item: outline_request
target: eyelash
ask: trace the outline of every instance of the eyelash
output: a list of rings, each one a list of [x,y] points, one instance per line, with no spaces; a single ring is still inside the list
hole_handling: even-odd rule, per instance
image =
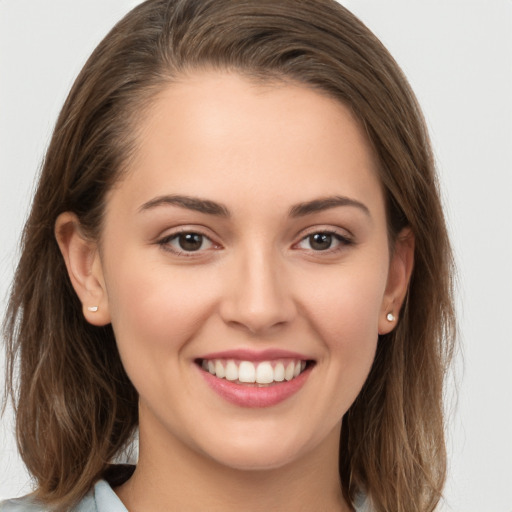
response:
[[[322,250],[306,249],[310,252],[317,254],[332,254],[341,251],[345,248],[349,246],[354,245],[354,241],[346,235],[343,235],[336,231],[327,229],[325,230],[318,229],[308,233],[304,236],[301,239],[298,243],[294,244],[295,247],[306,241],[312,237],[316,235],[321,235],[328,236],[332,237],[333,241],[337,241],[337,246],[333,248],[331,246],[327,249]]]
[[[166,236],[156,242],[164,250],[170,252],[178,256],[187,257],[197,257],[207,249],[201,249],[189,251],[175,248],[172,249],[171,242],[178,241],[181,236],[188,235],[193,235],[201,237],[201,247],[206,240],[211,246],[217,248],[221,246],[212,241],[210,237],[198,231],[184,229]]]
[[[164,250],[172,253],[178,256],[185,257],[197,257],[212,247],[216,249],[220,248],[221,246],[212,241],[210,237],[198,231],[184,229],[168,235],[157,241],[157,243]],[[296,247],[316,235],[330,236],[333,240],[337,242],[337,246],[322,250],[306,249],[308,252],[316,254],[332,254],[340,251],[349,246],[354,245],[354,240],[333,230],[316,230],[308,233],[292,246]],[[200,246],[200,249],[190,251],[174,248],[170,245],[174,241],[179,241],[179,238],[185,235],[193,235],[201,237],[201,247],[207,241],[211,246],[203,250]]]

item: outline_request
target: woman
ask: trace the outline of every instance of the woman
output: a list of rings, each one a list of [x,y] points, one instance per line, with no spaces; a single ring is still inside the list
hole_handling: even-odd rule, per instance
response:
[[[451,257],[428,139],[421,113],[402,73],[378,40],[348,11],[332,1],[149,0],[131,11],[100,44],[81,72],[58,119],[24,235],[24,243],[5,326],[10,371],[21,365],[16,399],[19,449],[38,486],[33,497],[5,503],[2,510],[234,510],[433,511],[441,495],[445,472],[442,406],[442,383],[453,340]],[[140,451],[136,468],[112,466],[138,429]]]

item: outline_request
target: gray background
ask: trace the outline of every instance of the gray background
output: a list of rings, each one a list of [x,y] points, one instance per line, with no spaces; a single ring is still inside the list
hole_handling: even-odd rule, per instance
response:
[[[444,200],[459,267],[459,288],[458,293],[461,349],[447,390],[450,469],[442,511],[471,512],[512,512],[512,340],[508,323],[512,317],[512,0],[346,0],[341,2],[352,10],[383,40],[409,77],[423,107],[432,136],[443,187]],[[36,174],[56,117],[71,84],[90,52],[112,25],[139,1],[115,0],[0,0],[0,315],[5,307],[5,299],[16,261],[17,242],[28,208]],[[30,483],[16,452],[12,432],[12,416],[9,411],[0,424],[0,498],[11,497],[30,491]],[[0,354],[0,370],[4,359]]]

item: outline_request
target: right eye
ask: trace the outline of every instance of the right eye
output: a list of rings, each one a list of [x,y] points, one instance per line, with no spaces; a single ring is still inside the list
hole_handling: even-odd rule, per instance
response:
[[[215,247],[215,246],[211,239],[201,233],[193,232],[187,232],[183,231],[183,232],[176,233],[165,237],[157,242],[166,250],[167,250],[179,255],[183,255],[187,256],[187,253],[195,253],[207,250]]]

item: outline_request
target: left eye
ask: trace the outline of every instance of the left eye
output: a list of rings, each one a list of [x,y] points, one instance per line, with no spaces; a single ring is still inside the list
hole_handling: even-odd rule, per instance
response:
[[[184,232],[167,237],[160,242],[161,244],[178,253],[185,252],[194,252],[211,248],[213,246],[213,242],[207,237],[199,233],[189,232]]]
[[[331,232],[317,232],[309,235],[304,238],[299,242],[298,246],[303,249],[306,249],[316,251],[326,251],[335,247],[345,244],[350,242],[341,236]]]

